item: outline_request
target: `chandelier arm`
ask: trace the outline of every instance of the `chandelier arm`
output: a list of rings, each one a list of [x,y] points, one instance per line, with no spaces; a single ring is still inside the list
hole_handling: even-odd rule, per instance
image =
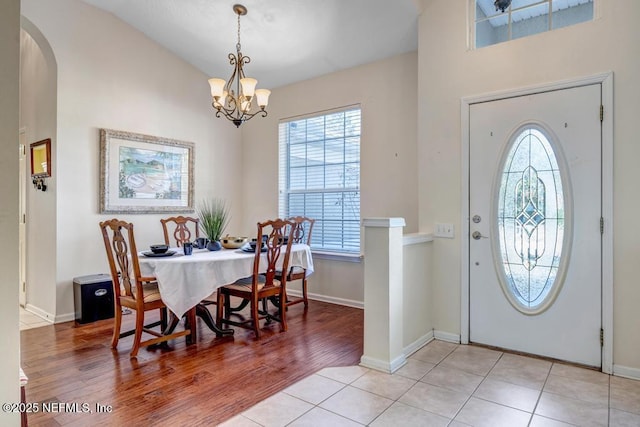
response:
[[[215,108],[222,112],[227,117],[231,117],[235,118],[234,114],[237,110],[237,105],[236,107],[235,99],[231,98],[230,104],[233,104],[233,108],[229,107],[229,108],[224,107],[224,106],[219,109],[217,107]]]
[[[232,114],[233,112],[226,109],[217,109],[216,114],[217,119],[223,116],[234,123],[238,127],[243,123],[248,121],[255,116],[259,114],[263,117],[267,117],[268,113],[262,106],[261,109],[253,113],[242,113],[236,117]]]
[[[228,55],[230,65],[232,65],[233,69],[232,73],[230,77],[225,85],[225,89],[230,96],[233,92],[232,86],[238,74],[239,66],[239,62],[237,57],[234,54],[230,53]]]
[[[262,117],[266,117],[267,115],[267,111],[261,108],[261,109],[253,113],[243,113],[243,115],[241,116],[245,122],[249,120],[258,114],[262,113],[261,114]]]
[[[237,61],[235,65],[235,69],[232,75],[236,76],[236,100],[239,105],[238,106],[239,108],[242,104],[242,100],[240,99],[241,95],[241,91],[240,80],[245,77],[243,69],[244,58],[238,49],[237,56]]]
[[[241,117],[239,118],[233,115],[233,114],[235,110],[228,110],[224,108],[220,109],[217,109],[216,113],[216,117],[218,118],[222,116],[223,116],[231,121],[236,121],[234,120],[242,119]],[[240,120],[243,121],[245,120]]]

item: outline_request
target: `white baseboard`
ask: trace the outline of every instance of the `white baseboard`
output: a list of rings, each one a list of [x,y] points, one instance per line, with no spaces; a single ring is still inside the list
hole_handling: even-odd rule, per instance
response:
[[[25,310],[35,315],[36,315],[44,320],[49,322],[54,323],[55,319],[54,315],[43,310],[38,307],[32,305],[28,303],[27,303],[25,307]]]
[[[51,323],[61,323],[75,320],[75,312],[68,313],[60,315],[54,315],[43,310],[38,307],[32,305],[27,303],[24,309],[37,316],[42,318],[42,319]]]
[[[340,305],[351,307],[355,308],[364,309],[364,302],[322,295],[312,293],[308,293],[308,299]],[[293,296],[298,297],[302,297],[302,291],[292,289],[292,290],[287,289],[287,294]]]
[[[432,330],[412,343],[407,346],[403,349],[404,354],[407,358],[430,342],[434,339],[434,334],[433,330]]]
[[[75,311],[70,313],[60,315],[56,315],[54,323],[59,323],[71,321],[75,321]]]
[[[360,365],[361,366],[369,368],[387,373],[393,373],[406,364],[406,358],[404,354],[399,356],[390,362],[388,362],[362,355]]]
[[[613,364],[613,375],[632,379],[636,380],[640,380],[640,369],[636,368],[627,367]]]
[[[434,338],[443,341],[459,344],[461,343],[461,338],[459,334],[455,334],[442,331],[434,331]]]

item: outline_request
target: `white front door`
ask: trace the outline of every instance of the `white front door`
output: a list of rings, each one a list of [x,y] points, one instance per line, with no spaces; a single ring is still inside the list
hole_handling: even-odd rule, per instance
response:
[[[474,104],[470,105],[469,259],[470,341],[478,343],[600,367],[601,363],[602,262],[601,205],[601,84],[583,86]]]

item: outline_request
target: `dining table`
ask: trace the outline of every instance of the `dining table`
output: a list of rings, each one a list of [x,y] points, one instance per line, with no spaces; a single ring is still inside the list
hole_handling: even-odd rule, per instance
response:
[[[179,319],[191,308],[196,308],[196,313],[217,336],[233,335],[233,329],[221,329],[214,322],[209,311],[201,302],[208,297],[214,295],[219,287],[233,283],[240,279],[252,276],[255,257],[255,252],[247,250],[248,246],[236,249],[221,249],[217,251],[210,251],[206,249],[193,249],[191,255],[185,255],[182,247],[170,248],[164,256],[151,254],[146,251],[138,253],[141,276],[151,276],[156,278],[161,298],[167,307],[175,316],[170,328],[175,328]],[[301,267],[305,269],[307,276],[314,274],[313,261],[310,246],[299,243],[292,245],[288,267]],[[267,265],[266,252],[261,252],[260,268]],[[285,257],[280,257],[278,268],[281,267]]]

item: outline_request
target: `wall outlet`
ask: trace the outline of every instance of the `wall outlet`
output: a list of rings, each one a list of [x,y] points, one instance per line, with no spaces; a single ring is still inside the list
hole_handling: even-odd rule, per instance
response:
[[[454,238],[454,228],[453,224],[447,223],[436,223],[434,237],[447,238]]]

